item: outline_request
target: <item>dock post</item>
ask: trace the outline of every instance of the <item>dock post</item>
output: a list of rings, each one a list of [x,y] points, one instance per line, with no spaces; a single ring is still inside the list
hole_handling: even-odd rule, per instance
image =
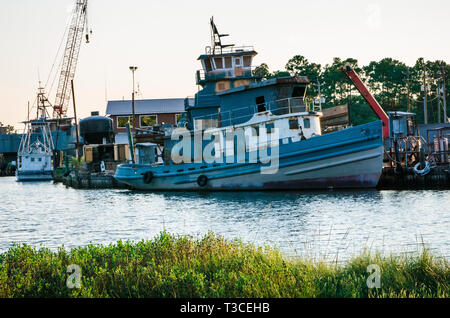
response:
[[[126,126],[128,137],[129,146],[131,154],[131,159],[133,164],[135,164],[135,158],[134,145],[133,138],[132,136],[129,121],[126,125]]]
[[[81,163],[81,159],[79,151],[79,134],[77,118],[76,106],[75,95],[73,79],[72,78],[71,83],[72,97],[74,113],[75,124],[76,132],[76,157],[79,165]]]

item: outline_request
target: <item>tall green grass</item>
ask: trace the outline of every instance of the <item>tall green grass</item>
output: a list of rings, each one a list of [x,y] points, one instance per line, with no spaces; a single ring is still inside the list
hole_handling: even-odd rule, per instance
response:
[[[0,255],[0,297],[181,297],[185,298],[208,297],[258,297],[450,297],[450,274],[448,261],[433,257],[427,250],[417,256],[387,257],[364,255],[355,258],[342,265],[335,265],[302,259],[288,259],[272,248],[260,248],[237,241],[229,241],[219,236],[209,234],[200,239],[183,236],[176,236],[163,232],[153,240],[136,242],[120,242],[106,246],[91,245],[66,251],[63,247],[55,252],[45,248],[38,249],[25,245],[17,245]],[[67,268],[71,263],[81,267],[81,289],[69,289],[65,283],[68,277]],[[369,289],[366,282],[369,275],[366,268],[371,264],[377,264],[381,269],[381,289]]]

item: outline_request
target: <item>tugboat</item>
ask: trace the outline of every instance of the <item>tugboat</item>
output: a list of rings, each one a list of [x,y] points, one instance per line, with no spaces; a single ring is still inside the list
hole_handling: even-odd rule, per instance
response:
[[[239,47],[222,44],[222,37],[227,36],[219,33],[213,19],[211,19],[212,43],[199,58],[204,68],[196,73],[197,84],[203,88],[196,94],[192,105],[189,99],[185,100],[186,116],[182,126],[167,133],[163,140],[163,165],[156,162],[123,164],[117,168],[115,177],[118,181],[140,190],[165,191],[190,190],[194,191],[316,189],[343,188],[375,188],[382,172],[383,148],[383,129],[381,120],[323,135],[321,131],[320,118],[322,114],[320,106],[308,104],[305,97],[309,81],[308,77],[296,76],[264,80],[251,65],[256,52],[252,47]]]
[[[46,107],[49,107],[48,99],[46,98],[42,88],[39,88],[39,92],[37,98],[37,119],[24,122],[25,126],[25,132],[22,137],[18,153],[18,166],[16,172],[17,181],[45,181],[53,179],[53,157],[54,145],[49,121],[46,116]]]

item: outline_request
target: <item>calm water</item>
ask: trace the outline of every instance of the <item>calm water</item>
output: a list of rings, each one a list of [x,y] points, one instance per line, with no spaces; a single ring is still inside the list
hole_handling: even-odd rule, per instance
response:
[[[450,191],[384,191],[272,193],[139,193],[126,190],[73,190],[60,184],[46,183],[17,183],[14,178],[0,178],[1,197],[0,202],[0,252],[4,252],[15,242],[47,247],[54,249],[62,245],[68,248],[81,245],[115,242],[119,240],[139,240],[152,238],[164,229],[171,233],[192,235],[196,237],[211,231],[230,239],[237,238],[260,245],[278,246],[285,254],[292,256],[305,256],[341,261],[365,249],[396,253],[415,252],[421,248],[422,242],[441,256],[450,258]]]

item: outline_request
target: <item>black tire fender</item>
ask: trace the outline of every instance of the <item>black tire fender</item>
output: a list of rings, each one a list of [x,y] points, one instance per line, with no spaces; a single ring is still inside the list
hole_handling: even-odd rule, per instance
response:
[[[201,187],[205,187],[207,185],[208,181],[208,177],[204,175],[200,175],[197,180],[198,185]]]
[[[149,171],[148,171],[144,173],[143,178],[144,183],[148,184],[152,181],[153,177],[154,177],[153,172]]]

